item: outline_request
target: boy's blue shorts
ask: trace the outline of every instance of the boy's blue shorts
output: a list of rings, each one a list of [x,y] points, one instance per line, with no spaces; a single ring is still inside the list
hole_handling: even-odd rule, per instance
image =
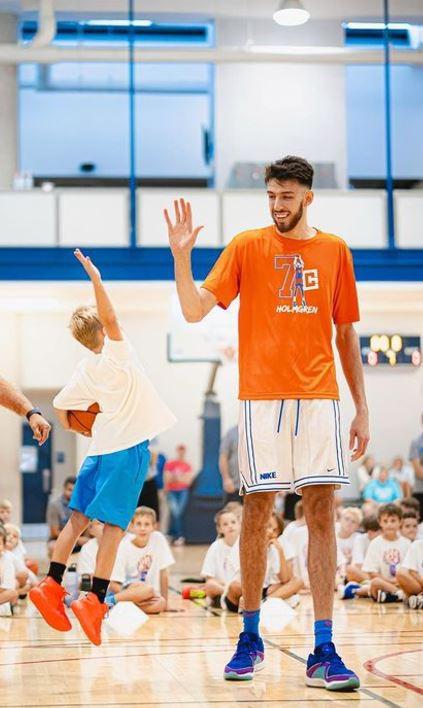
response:
[[[95,519],[102,522],[118,526],[125,530],[132,519],[148,470],[150,458],[150,453],[148,447],[149,441],[145,441],[130,448],[104,455],[88,456],[84,461],[78,475],[69,506],[73,510],[79,511],[90,519]]]

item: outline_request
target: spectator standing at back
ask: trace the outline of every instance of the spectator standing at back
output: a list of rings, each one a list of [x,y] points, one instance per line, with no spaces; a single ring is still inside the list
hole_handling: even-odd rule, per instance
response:
[[[238,426],[233,426],[227,432],[221,441],[219,461],[219,467],[222,479],[223,488],[224,492],[223,497],[223,505],[231,501],[239,501],[243,499],[239,495],[240,482],[238,456],[238,443],[239,439],[238,430]]]
[[[415,475],[415,484],[413,496],[419,501],[420,507],[420,518],[422,517],[423,507],[423,429],[417,438],[412,441],[410,448],[409,459],[413,467]],[[420,419],[423,427],[423,413]]]
[[[139,497],[137,507],[145,506],[154,510],[156,515],[157,522],[160,522],[160,506],[157,482],[158,468],[157,464],[158,462],[158,452],[149,446],[150,452],[150,460],[147,475]]]
[[[46,521],[49,527],[48,551],[49,559],[51,557],[56,540],[70,517],[72,512],[69,506],[70,501],[76,480],[76,476],[69,476],[64,480],[62,493],[56,497],[50,497],[47,508],[46,517]],[[82,537],[78,538],[78,542],[73,551],[78,552],[88,537]]]
[[[176,447],[176,458],[165,463],[164,471],[164,481],[170,514],[170,525],[169,532],[173,539],[175,545],[183,545],[185,541],[183,525],[183,519],[189,496],[189,489],[194,478],[192,467],[185,459],[186,453],[186,446],[181,444]]]

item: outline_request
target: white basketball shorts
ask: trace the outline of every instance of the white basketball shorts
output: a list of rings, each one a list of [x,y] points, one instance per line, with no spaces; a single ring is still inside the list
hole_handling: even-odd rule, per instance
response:
[[[338,488],[349,483],[345,453],[346,447],[342,438],[339,401],[326,399],[296,400],[246,400],[240,402],[239,437],[240,494],[271,491],[294,491],[298,493],[306,486],[328,484],[334,485]]]

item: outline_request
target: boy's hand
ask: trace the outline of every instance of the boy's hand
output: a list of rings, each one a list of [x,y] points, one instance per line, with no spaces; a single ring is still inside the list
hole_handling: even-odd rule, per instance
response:
[[[184,254],[190,254],[195,244],[199,233],[203,226],[193,228],[191,205],[183,199],[174,201],[175,217],[175,223],[172,225],[167,208],[163,211],[168,228],[169,242],[172,253],[174,257]]]
[[[97,281],[101,281],[101,274],[99,270],[92,262],[89,256],[85,256],[79,249],[74,250],[74,254],[77,259],[81,264],[88,275],[93,282]]]

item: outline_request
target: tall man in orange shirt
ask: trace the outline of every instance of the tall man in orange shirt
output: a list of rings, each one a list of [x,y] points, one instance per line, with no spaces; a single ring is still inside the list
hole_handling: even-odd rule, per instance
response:
[[[364,454],[369,440],[369,427],[359,343],[353,324],[360,319],[352,259],[349,249],[342,239],[308,226],[307,209],[313,200],[312,184],[313,168],[305,159],[289,156],[267,166],[265,179],[272,225],[238,234],[225,249],[200,288],[194,283],[191,266],[191,252],[202,227],[193,227],[190,203],[175,202],[175,222],[165,213],[174,262],[177,290],[185,320],[192,322],[201,321],[216,304],[225,309],[239,294],[239,363],[240,389],[239,448],[241,491],[245,498],[240,546],[243,599],[245,604],[244,625],[235,654],[225,668],[225,678],[235,680],[251,679],[264,660],[264,646],[259,634],[259,611],[266,564],[267,542],[266,528],[273,506],[275,493],[281,490],[293,490],[301,494],[309,533],[308,565],[315,617],[315,649],[307,661],[306,685],[338,690],[359,687],[359,679],[343,662],[336,652],[332,639],[332,620],[336,557],[334,521],[334,490],[348,483],[340,420],[339,397],[332,345],[332,322],[336,328],[336,345],[356,409],[350,430],[351,459],[356,460]]]

